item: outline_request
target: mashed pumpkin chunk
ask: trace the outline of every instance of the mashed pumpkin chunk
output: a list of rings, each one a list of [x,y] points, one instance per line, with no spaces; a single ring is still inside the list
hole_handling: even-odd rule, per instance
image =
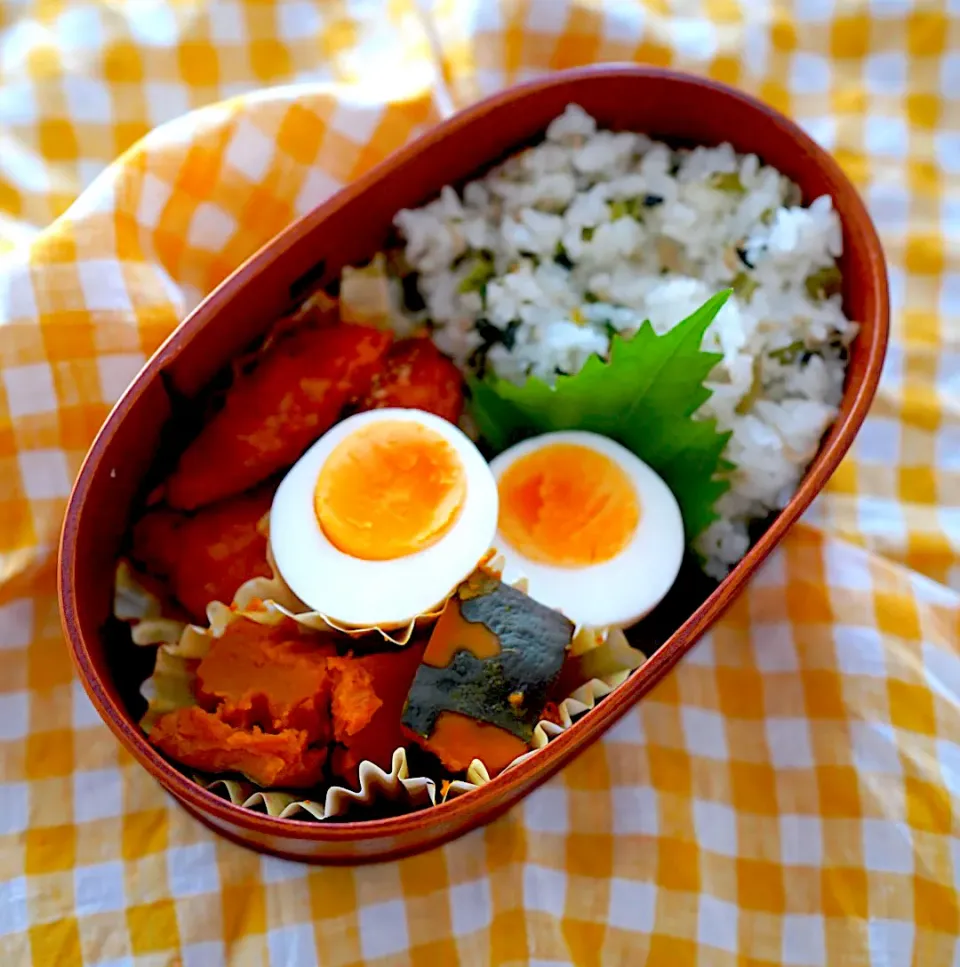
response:
[[[331,732],[330,705],[335,680],[328,663],[336,652],[331,645],[304,638],[290,640],[289,628],[269,629],[250,621],[242,620],[231,623],[222,637],[214,641],[209,652],[197,668],[197,698],[202,707],[215,712],[223,720],[239,728],[259,727],[271,733],[292,727],[305,731],[311,742],[326,741]]]
[[[196,697],[199,705],[162,715],[148,736],[157,747],[184,765],[210,772],[240,772],[261,786],[305,787],[320,782],[330,743],[356,744],[364,741],[384,703],[375,691],[372,658],[338,657],[332,644],[316,637],[300,636],[288,626],[269,628],[246,619],[232,622],[196,668]],[[389,692],[388,680],[381,676],[380,687]],[[404,693],[415,670],[415,663],[403,687]],[[350,765],[349,778],[356,773],[355,765]]]
[[[321,779],[328,749],[308,747],[308,734],[303,730],[286,729],[274,734],[264,732],[258,728],[240,729],[228,724],[215,714],[198,707],[177,709],[161,717],[150,732],[150,741],[162,751],[184,765],[210,773],[239,772],[262,787],[282,786],[304,788],[317,784]]]
[[[330,658],[328,662],[328,668],[333,682],[331,707],[334,739],[338,742],[342,742],[357,734],[371,723],[377,711],[383,703],[374,690],[372,676],[359,658]]]
[[[401,715],[408,692],[423,656],[426,642],[422,641],[394,651],[373,654],[353,659],[349,663],[369,676],[371,687],[380,705],[364,726],[350,733],[337,736],[338,745],[334,747],[331,758],[331,770],[350,784],[357,785],[359,781],[358,769],[362,761],[369,761],[389,772],[393,751],[407,743],[401,728]],[[342,694],[345,701],[352,701],[350,692],[344,688]],[[335,696],[334,713],[337,718],[337,701]]]

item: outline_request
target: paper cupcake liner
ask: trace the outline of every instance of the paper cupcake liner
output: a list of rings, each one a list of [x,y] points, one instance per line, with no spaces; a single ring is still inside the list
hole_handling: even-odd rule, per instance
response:
[[[289,619],[312,631],[334,633],[354,639],[375,635],[392,644],[402,647],[408,644],[415,630],[433,623],[439,617],[449,595],[428,611],[397,627],[343,625],[324,613],[313,610],[295,595],[280,575],[268,543],[267,562],[272,576],[251,578],[238,588],[232,602],[211,601],[206,608],[208,626],[214,637],[219,637],[231,619],[240,616],[265,626],[276,626]],[[189,628],[202,632],[206,629],[167,617],[163,600],[146,588],[129,561],[121,560],[118,565],[115,580],[114,613],[117,618],[131,624],[131,635],[136,645],[172,644]],[[257,528],[269,539],[269,513],[260,522]]]
[[[283,590],[269,579],[253,579],[239,590],[231,607],[217,602],[208,605],[209,628],[203,628],[162,617],[163,602],[138,581],[135,571],[123,561],[117,571],[116,617],[132,623],[131,634],[137,645],[157,645],[156,669],[140,688],[149,706],[139,725],[147,732],[162,714],[195,705],[194,685],[196,664],[208,653],[212,640],[221,636],[233,621],[243,619],[271,625],[290,619],[315,631],[330,630],[327,622],[316,625],[277,601],[262,599],[256,591],[267,588]],[[456,798],[492,781],[483,761],[473,759],[463,778],[444,782],[439,789],[431,778],[411,776],[405,748],[395,749],[389,773],[368,760],[359,764],[359,790],[333,784],[327,788],[322,802],[287,792],[262,789],[246,779],[194,776],[194,781],[232,803],[275,817],[322,821],[366,812],[383,803],[412,811]],[[631,646],[620,629],[605,631],[582,628],[576,632],[559,682],[568,683],[571,691],[557,706],[558,722],[544,718],[535,726],[530,750],[508,764],[504,773],[535,755],[626,680],[646,660],[643,654]],[[493,570],[500,562],[490,561]]]
[[[130,624],[131,636],[134,644],[144,646],[175,642],[179,640],[186,626],[185,622],[165,617],[163,601],[146,587],[128,562],[122,559],[118,564],[115,580],[113,613],[116,618]]]
[[[411,811],[436,805],[459,797],[493,781],[481,760],[474,760],[466,770],[466,780],[453,780],[442,784],[439,794],[435,781],[425,777],[410,777],[405,748],[394,750],[391,771],[387,773],[373,763],[365,761],[360,764],[360,791],[336,785],[329,787],[322,802],[298,797],[294,794],[260,789],[251,783],[234,779],[193,777],[198,784],[234,804],[275,817],[322,821],[345,817],[352,812],[369,810],[381,803],[404,807]],[[591,680],[558,706],[562,724],[542,720],[534,730],[533,748],[507,765],[501,775],[531,758],[609,694],[630,675],[628,670],[606,680]]]
[[[256,577],[246,581],[237,591],[231,604],[213,602],[207,606],[207,614],[211,627],[220,627],[232,612],[264,625],[276,625],[288,618],[313,631],[330,631],[353,638],[377,634],[386,641],[401,647],[408,644],[415,630],[436,620],[446,604],[446,597],[430,610],[398,626],[385,627],[375,626],[351,626],[342,624],[320,611],[312,610],[293,593],[280,574],[269,546],[269,513],[261,519],[258,528],[267,539],[267,562],[271,572],[271,577]]]
[[[436,804],[436,785],[433,780],[423,777],[410,777],[405,748],[399,748],[394,752],[389,773],[367,760],[359,765],[359,791],[339,786],[330,786],[322,802],[302,798],[290,793],[260,789],[251,783],[234,779],[193,777],[198,784],[236,805],[263,813],[276,818],[309,818],[319,821],[343,817],[358,811],[363,813],[384,802],[405,807],[411,811]]]

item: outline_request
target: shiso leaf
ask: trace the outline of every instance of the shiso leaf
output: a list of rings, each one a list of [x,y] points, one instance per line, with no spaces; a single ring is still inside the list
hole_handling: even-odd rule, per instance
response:
[[[662,477],[679,502],[688,540],[694,540],[717,516],[713,506],[730,485],[722,476],[731,466],[721,457],[730,434],[719,432],[715,420],[694,420],[693,413],[712,395],[704,382],[722,355],[701,350],[703,335],[731,294],[725,289],[668,332],[658,336],[648,320],[630,339],[616,334],[611,341],[609,362],[592,355],[577,375],[559,375],[552,386],[532,376],[521,386],[489,375],[484,378],[470,377],[471,413],[485,442],[497,452],[533,435],[560,430],[586,430],[610,437],[628,448]]]

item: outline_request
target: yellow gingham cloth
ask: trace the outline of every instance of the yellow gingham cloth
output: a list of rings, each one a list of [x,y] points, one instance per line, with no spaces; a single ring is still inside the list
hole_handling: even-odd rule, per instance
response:
[[[960,7],[954,0],[410,0],[21,0],[0,6],[0,577],[0,964],[46,967],[346,967],[350,965],[793,965],[957,967],[960,959]],[[59,628],[54,582],[55,545],[66,493],[97,427],[139,366],[202,295],[281,227],[462,103],[540,72],[603,60],[633,60],[684,67],[738,84],[793,115],[836,155],[863,192],[883,236],[892,272],[893,338],[877,403],[852,452],[824,495],[715,629],[614,730],[498,822],[428,854],[371,868],[310,868],[256,855],[219,839],[184,814],[115,743],[75,682]],[[186,110],[219,103],[148,133]]]

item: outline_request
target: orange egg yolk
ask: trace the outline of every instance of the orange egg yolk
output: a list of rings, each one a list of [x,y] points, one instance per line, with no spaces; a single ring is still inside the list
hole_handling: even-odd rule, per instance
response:
[[[455,448],[436,432],[411,421],[390,420],[365,425],[341,441],[332,451],[319,474],[314,493],[314,508],[317,519],[328,540],[343,553],[365,560],[391,560],[413,554],[431,546],[450,530],[458,517],[466,495],[466,475]]]
[[[499,480],[499,529],[506,541],[531,561],[563,567],[582,567],[607,561],[621,552],[631,539],[639,522],[640,506],[637,494],[627,474],[611,458],[582,445],[558,443],[548,445],[519,458],[508,467]]]

